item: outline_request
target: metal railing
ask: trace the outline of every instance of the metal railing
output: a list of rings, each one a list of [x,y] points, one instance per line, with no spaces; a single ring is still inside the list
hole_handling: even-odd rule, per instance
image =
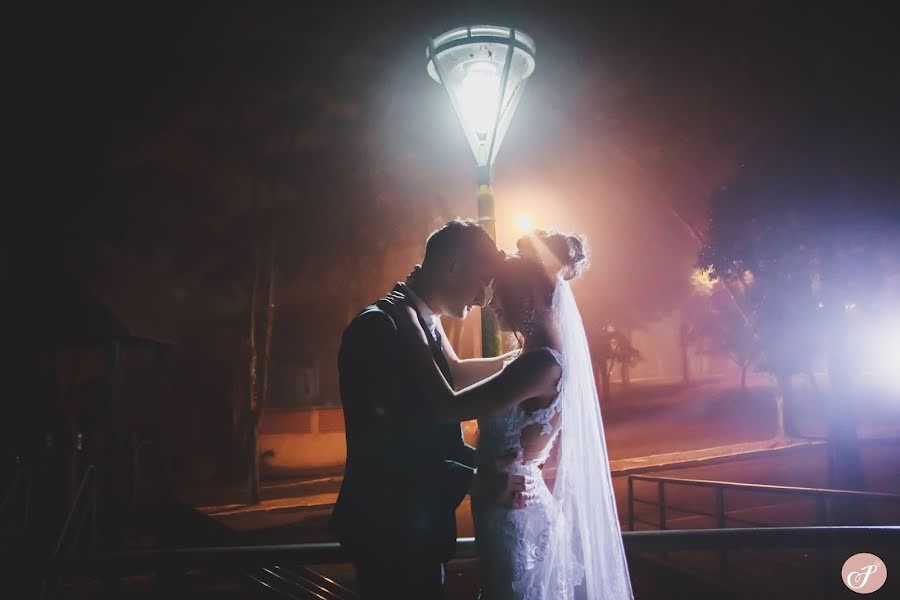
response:
[[[205,568],[226,569],[237,567],[265,567],[275,565],[328,565],[349,563],[350,558],[337,542],[275,545],[137,549],[109,552],[102,551],[68,556],[46,557],[7,555],[0,560],[0,568],[21,578],[43,577],[47,575],[66,576],[90,576],[157,572]],[[800,548],[861,545],[872,548],[900,548],[900,526],[845,526],[841,527],[777,527],[623,532],[623,541],[627,551],[648,550],[705,550],[725,548]],[[458,538],[455,559],[476,558],[475,538]]]
[[[85,471],[54,548],[54,556],[58,556],[73,549],[78,543],[85,523],[89,523],[90,544],[95,544],[98,540],[97,517],[97,480],[96,469],[94,465],[89,465]]]
[[[263,568],[258,571],[244,575],[254,583],[287,598],[304,598],[311,597],[320,600],[357,600],[358,596],[355,592],[345,587],[336,581],[301,566],[289,568],[276,566]]]
[[[67,515],[53,550],[52,557],[57,558],[73,552],[77,547],[82,536],[82,532],[87,522],[90,548],[98,542],[97,513],[97,475],[95,465],[90,465],[85,470],[70,509]],[[45,578],[41,584],[40,598],[44,599],[52,596],[54,586],[51,578]]]
[[[32,479],[30,471],[23,466],[20,459],[15,457],[15,467],[0,501],[0,549],[7,547],[12,547],[26,537],[28,532],[31,507]]]
[[[71,581],[82,581],[99,578],[109,581],[114,577],[139,573],[153,573],[177,582],[177,575],[198,569],[227,574],[252,572],[252,582],[284,598],[356,598],[355,593],[336,582],[307,569],[301,565],[329,565],[347,563],[349,558],[336,542],[292,545],[216,547],[132,550],[52,557],[2,556],[0,562],[3,578],[13,588],[26,589],[31,581],[49,578]],[[624,532],[623,539],[631,562],[645,560],[639,553],[649,551],[650,556],[660,552],[698,551],[814,549],[819,551],[814,581],[821,589],[816,597],[829,597],[837,581],[831,557],[837,555],[835,549],[860,549],[886,556],[900,548],[900,527],[774,527],[770,528],[750,528]],[[679,576],[717,590],[729,589],[738,597],[747,592],[725,572],[703,573],[683,568]],[[476,557],[474,538],[462,538],[458,540],[456,559]]]
[[[225,563],[218,568],[215,559],[201,568],[222,572],[223,567],[227,569],[226,578],[283,600],[312,598],[316,600],[356,600],[358,596],[335,580],[302,566],[310,562],[299,563],[292,561],[275,563],[267,561],[260,563],[249,562]],[[174,538],[170,537],[168,543],[178,547],[193,540],[202,539],[212,548],[228,548],[241,547],[241,536],[221,522],[182,503],[172,496],[166,496],[167,501],[162,511],[166,515],[165,522],[177,523],[178,535]],[[185,584],[181,577],[185,572],[185,568],[176,564],[161,571],[163,580],[158,582],[162,597],[176,596],[183,593]],[[338,553],[336,563],[348,562],[349,558]],[[307,551],[314,551],[321,546],[315,544],[306,546]],[[335,544],[328,546],[328,551],[339,550]]]
[[[628,513],[628,531],[635,531],[635,524],[640,523],[664,530],[668,529],[668,512],[673,511],[698,516],[710,517],[715,520],[715,528],[725,529],[730,521],[757,527],[765,527],[766,524],[729,515],[726,506],[725,490],[737,490],[779,495],[796,498],[812,498],[815,503],[816,525],[825,526],[830,525],[830,501],[838,499],[871,502],[886,502],[896,504],[900,509],[900,495],[883,493],[817,488],[769,485],[640,475],[628,475],[627,495]],[[666,486],[682,486],[711,489],[714,493],[714,511],[710,512],[672,505],[671,496],[667,496]],[[636,481],[656,484],[656,500],[646,500],[635,496],[634,485]],[[657,510],[656,523],[637,518],[634,504],[642,504],[655,506]]]

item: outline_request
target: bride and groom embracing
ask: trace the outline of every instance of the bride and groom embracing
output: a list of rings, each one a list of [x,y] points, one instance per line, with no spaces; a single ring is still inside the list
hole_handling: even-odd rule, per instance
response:
[[[593,371],[582,321],[568,282],[579,275],[587,262],[581,237],[538,231],[517,241],[518,252],[506,256],[475,221],[455,220],[430,235],[422,264],[382,299],[364,309],[344,331],[338,362],[347,441],[347,460],[343,483],[332,517],[332,528],[354,563],[363,599],[442,598],[445,563],[453,556],[456,540],[455,510],[468,492],[471,496],[483,600],[625,600],[633,597],[615,504]],[[521,349],[496,358],[460,359],[444,336],[439,316],[464,318],[473,305],[493,310],[503,331],[516,333]],[[463,442],[459,422],[477,418],[480,433],[477,451]],[[553,470],[556,476],[549,486],[542,474]],[[543,468],[553,450],[554,469]]]

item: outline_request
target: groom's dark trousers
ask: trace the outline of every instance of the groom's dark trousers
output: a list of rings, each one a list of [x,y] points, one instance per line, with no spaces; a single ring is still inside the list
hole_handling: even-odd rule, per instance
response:
[[[389,295],[363,310],[344,331],[338,360],[341,394],[346,429],[347,459],[342,487],[332,516],[331,526],[356,566],[359,588],[364,599],[415,598],[425,600],[442,597],[444,565],[454,554],[456,539],[455,511],[470,487],[474,468],[474,449],[464,443],[459,424],[441,424],[431,418],[412,362],[410,341],[402,340],[395,325],[402,309],[414,307],[405,284],[398,284]],[[437,365],[452,385],[451,374],[438,340],[430,336],[430,329],[418,315]]]

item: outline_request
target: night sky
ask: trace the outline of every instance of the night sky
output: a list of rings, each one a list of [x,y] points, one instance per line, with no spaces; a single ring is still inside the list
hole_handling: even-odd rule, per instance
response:
[[[241,356],[254,230],[266,249],[274,239],[278,277],[276,352],[286,361],[306,361],[333,347],[351,315],[404,276],[421,254],[426,235],[449,218],[475,215],[474,171],[469,149],[442,90],[424,73],[425,37],[465,22],[497,22],[521,27],[538,43],[537,68],[498,156],[495,177],[500,246],[510,248],[516,236],[510,225],[518,214],[529,214],[537,225],[584,232],[592,249],[592,268],[577,290],[589,325],[605,320],[634,325],[672,311],[684,293],[699,247],[675,213],[702,230],[709,198],[752,159],[822,150],[897,171],[899,91],[895,23],[879,3],[687,2],[496,3],[260,2],[142,2],[41,4],[7,16],[6,90],[11,187],[7,186],[7,262],[21,271],[52,280],[62,268],[85,280],[128,324],[154,335],[173,339],[190,352],[236,362]],[[6,289],[28,296],[14,274]]]

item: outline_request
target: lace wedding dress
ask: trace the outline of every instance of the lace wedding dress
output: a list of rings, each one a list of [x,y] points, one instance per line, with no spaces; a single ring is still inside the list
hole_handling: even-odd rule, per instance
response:
[[[473,499],[472,505],[483,600],[630,600],[633,596],[616,509],[591,361],[581,318],[567,281],[559,281],[553,305],[559,314],[563,353],[550,350],[563,369],[555,398],[544,408],[528,412],[519,405],[479,422],[478,467],[495,468],[500,464],[509,473],[520,474],[534,481],[525,509],[511,510],[489,501]],[[529,427],[550,438],[544,447],[526,460],[522,442],[522,431]],[[545,483],[540,468],[558,443],[556,478],[552,493]],[[515,454],[513,461],[501,460]]]
[[[569,589],[581,581],[583,574],[576,566],[567,577],[551,579],[547,571],[547,553],[553,529],[560,526],[564,517],[543,479],[540,467],[548,458],[560,429],[554,427],[554,419],[559,411],[561,397],[558,393],[548,406],[528,413],[519,405],[486,419],[479,419],[479,437],[477,456],[479,468],[495,468],[501,457],[516,456],[503,470],[532,479],[536,485],[525,509],[509,510],[492,502],[481,502],[475,499],[472,506],[484,600],[523,600],[572,597]],[[541,435],[551,435],[550,442],[534,457],[524,461],[520,435],[527,426],[539,426]],[[547,590],[548,585],[565,585],[566,589]],[[562,359],[559,353],[548,348],[560,364]]]

